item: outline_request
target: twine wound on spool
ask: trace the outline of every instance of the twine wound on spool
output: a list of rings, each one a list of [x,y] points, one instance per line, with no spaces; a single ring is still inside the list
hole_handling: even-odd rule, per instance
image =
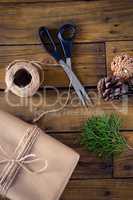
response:
[[[41,66],[45,65],[45,66],[49,65],[60,66],[56,64],[47,64],[37,61],[19,60],[15,60],[8,65],[6,69],[6,73],[5,80],[7,88],[6,88],[5,92],[9,92],[10,91],[16,95],[22,97],[28,97],[32,96],[37,92],[39,88],[42,84],[44,80],[44,74],[43,67]],[[37,122],[39,120],[45,115],[49,113],[58,112],[64,109],[68,103],[70,96],[71,82],[70,80],[69,87],[67,97],[65,103],[60,107],[59,108],[46,111],[39,112],[39,115],[37,112],[36,115],[33,119],[33,122]]]
[[[37,61],[18,60],[15,60],[7,66],[6,71],[5,81],[7,87],[5,92],[6,92],[10,91],[18,96],[23,97],[29,97],[34,95],[37,91],[41,85],[44,79],[44,75],[41,63]]]

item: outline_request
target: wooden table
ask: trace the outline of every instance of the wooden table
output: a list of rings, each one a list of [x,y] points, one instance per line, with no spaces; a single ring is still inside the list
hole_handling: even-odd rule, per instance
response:
[[[49,63],[56,63],[46,52],[41,45],[38,35],[38,27],[44,25],[52,28],[56,28],[67,22],[74,22],[77,26],[77,34],[74,45],[72,62],[74,71],[82,82],[90,92],[95,102],[95,108],[84,109],[79,103],[75,106],[70,102],[62,112],[48,114],[39,121],[38,125],[48,133],[62,142],[78,151],[81,157],[78,165],[60,200],[133,200],[133,150],[128,150],[119,157],[108,160],[98,159],[92,154],[84,150],[79,144],[78,139],[81,132],[83,123],[93,114],[117,112],[123,120],[123,126],[121,130],[129,142],[133,144],[132,138],[133,130],[133,99],[131,96],[128,101],[123,101],[111,103],[106,103],[98,99],[96,91],[96,86],[99,79],[110,73],[110,64],[114,56],[120,54],[121,52],[128,53],[133,56],[133,0],[95,0],[95,1],[61,0],[0,0],[0,90],[0,108],[4,109],[17,116],[27,121],[31,121],[36,105],[40,100],[38,95],[34,96],[25,103],[20,102],[20,98],[10,93],[8,99],[16,106],[11,106],[8,102],[3,90],[5,87],[4,78],[6,65],[15,59],[44,60]],[[45,70],[46,75],[44,84],[56,86],[60,89],[60,96],[68,88],[68,79],[62,70],[58,67],[48,66]],[[55,99],[55,93],[52,91],[48,91],[47,102],[53,102]],[[46,108],[44,99],[37,108],[42,110]]]

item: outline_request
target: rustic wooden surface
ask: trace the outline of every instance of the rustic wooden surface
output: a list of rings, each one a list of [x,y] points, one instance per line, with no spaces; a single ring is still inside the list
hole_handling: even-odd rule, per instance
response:
[[[6,65],[15,59],[20,59],[39,60],[51,64],[55,64],[55,61],[46,53],[41,44],[38,35],[38,27],[44,25],[54,29],[63,23],[69,22],[73,22],[77,24],[77,34],[73,50],[73,68],[78,77],[87,88],[88,92],[94,100],[94,108],[84,109],[77,100],[73,90],[71,92],[71,98],[65,109],[61,112],[48,114],[40,120],[37,124],[49,134],[77,151],[81,157],[78,165],[73,175],[60,200],[133,200],[133,106],[133,97],[128,98],[126,97],[120,101],[116,101],[113,103],[105,103],[98,98],[96,91],[96,85],[99,79],[107,74],[111,74],[110,69],[110,64],[114,56],[124,52],[133,56],[133,0],[96,0],[92,1],[68,0],[0,0],[0,108],[9,112],[31,123],[36,108],[42,110],[47,110],[46,103],[52,105],[56,97],[55,92],[48,91],[46,100],[41,91],[33,97],[25,101],[10,93],[7,96],[4,92],[5,86],[4,78]],[[126,150],[120,157],[114,157],[108,160],[99,159],[94,155],[81,147],[78,140],[82,131],[82,127],[87,118],[95,114],[110,113],[115,111],[123,120],[123,125],[121,128],[121,132],[126,138],[131,148]],[[66,76],[59,66],[48,66],[44,68],[46,74],[44,84],[56,86],[60,88],[60,96],[64,95],[63,100],[65,102],[68,84],[68,80]],[[57,108],[61,105],[59,103],[55,106],[51,106],[47,109]],[[40,101],[40,93],[42,96],[43,101]],[[73,105],[73,97],[76,103]]]
[[[73,68],[75,72],[82,82],[87,86],[95,86],[100,78],[106,75],[105,60],[105,48],[104,43],[95,43],[91,44],[75,44],[73,50],[73,59],[72,61],[74,66]],[[3,89],[5,87],[5,83],[4,79],[5,75],[5,66],[6,66],[12,61],[16,59],[20,59],[39,60],[48,64],[56,64],[56,63],[52,57],[47,54],[47,53],[41,45],[26,45],[22,46],[19,45],[15,46],[1,46],[0,51],[0,89]],[[44,67],[45,77],[44,84],[48,85],[52,85],[61,87],[68,86],[68,81],[67,77],[63,71],[60,66],[46,66]]]

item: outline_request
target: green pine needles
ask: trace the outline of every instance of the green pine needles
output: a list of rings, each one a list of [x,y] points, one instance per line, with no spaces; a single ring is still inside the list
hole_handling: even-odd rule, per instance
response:
[[[81,139],[80,141],[81,145],[85,146],[86,149],[97,154],[100,157],[106,157],[106,158],[110,157],[115,154],[116,155],[120,154],[126,147],[127,146],[125,138],[121,136],[119,130],[121,126],[121,122],[120,118],[116,115],[114,114],[110,114],[112,115],[108,115],[94,116],[87,121],[84,126],[82,136],[81,134]]]

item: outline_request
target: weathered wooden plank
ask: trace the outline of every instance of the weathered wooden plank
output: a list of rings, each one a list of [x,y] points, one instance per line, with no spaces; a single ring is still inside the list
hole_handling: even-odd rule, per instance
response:
[[[61,2],[67,1],[68,2],[74,1],[78,1],[76,0],[18,0],[20,1],[16,0],[0,0],[0,3],[33,3],[42,2],[46,3],[47,2],[54,2],[52,3]]]
[[[95,114],[96,115],[104,113],[110,113],[114,112],[118,114],[123,120],[123,130],[129,130],[129,129],[133,130],[133,125],[132,121],[133,117],[133,97],[128,99],[126,98],[121,101],[109,102],[104,102],[99,99],[95,90],[90,90],[90,95],[92,96],[94,103],[94,107],[88,107],[88,109],[82,106],[81,106],[76,95],[72,93],[69,103],[63,110],[59,112],[46,114],[39,122],[38,120],[38,125],[42,128],[52,132],[59,131],[77,131],[81,130],[84,123],[89,117]],[[64,104],[66,100],[66,91],[59,91],[58,99],[55,91],[51,91],[44,93],[37,93],[34,97],[30,98],[20,98],[16,96],[11,94],[4,96],[5,95],[2,91],[0,94],[0,108],[8,111],[15,115],[19,116],[27,121],[32,121],[36,108],[39,109],[39,112],[60,108]]]
[[[113,176],[116,177],[133,177],[133,131],[131,132],[124,132],[123,134],[127,141],[127,143],[129,146],[128,145],[127,150],[118,157],[116,158],[114,158],[114,163]]]
[[[112,42],[107,42],[106,45],[106,54],[108,74],[111,74],[110,65],[112,61],[113,57],[117,56],[115,55],[120,55],[121,53],[125,53],[131,55],[129,56],[133,56],[133,41],[116,41]]]
[[[133,189],[132,191],[133,185],[133,179],[92,179],[90,180],[71,180],[68,184],[63,194],[60,199],[61,200],[104,200],[131,200],[133,195]],[[1,200],[3,200],[3,198],[0,199]]]
[[[74,22],[77,26],[77,31],[76,42],[101,41],[124,40],[132,40],[133,36],[131,27],[133,26],[133,1],[129,0],[125,0],[121,1],[117,0],[108,1],[104,0],[102,1],[74,1],[70,3],[66,2],[46,3],[37,3],[29,5],[25,3],[19,4],[8,4],[5,6],[4,4],[0,4],[0,44],[27,44],[40,43],[40,41],[37,33],[38,31],[38,27],[43,25],[47,26],[51,28],[56,28],[63,24],[67,22]]]
[[[102,77],[106,75],[105,62],[105,53],[104,44],[102,43],[93,43],[89,44],[75,44],[73,50],[72,62],[73,64],[73,69],[81,81],[85,86],[89,85],[93,86],[97,84],[98,80]],[[0,88],[5,88],[5,69],[8,64],[14,60],[19,59],[37,60],[44,61],[44,63],[55,64],[57,64],[56,63],[52,57],[48,55],[42,46],[43,45],[25,45],[23,46],[1,46],[0,49]],[[45,66],[44,64],[44,71],[45,75],[44,79],[44,84],[47,85],[57,86],[61,87],[68,86],[69,82],[67,77],[64,71],[58,66]]]
[[[80,146],[79,138],[81,133],[77,132],[71,133],[72,132],[69,132],[65,133],[57,133],[49,134],[58,140],[74,149],[80,154],[80,159],[78,164],[72,176],[72,179],[80,179],[97,178],[111,178],[112,176],[112,161],[111,159],[106,160],[98,158],[97,157]]]
[[[104,200],[131,200],[133,196],[133,179],[105,179],[99,180],[95,179],[97,180],[90,180],[70,181],[64,193],[61,198],[61,200]]]

